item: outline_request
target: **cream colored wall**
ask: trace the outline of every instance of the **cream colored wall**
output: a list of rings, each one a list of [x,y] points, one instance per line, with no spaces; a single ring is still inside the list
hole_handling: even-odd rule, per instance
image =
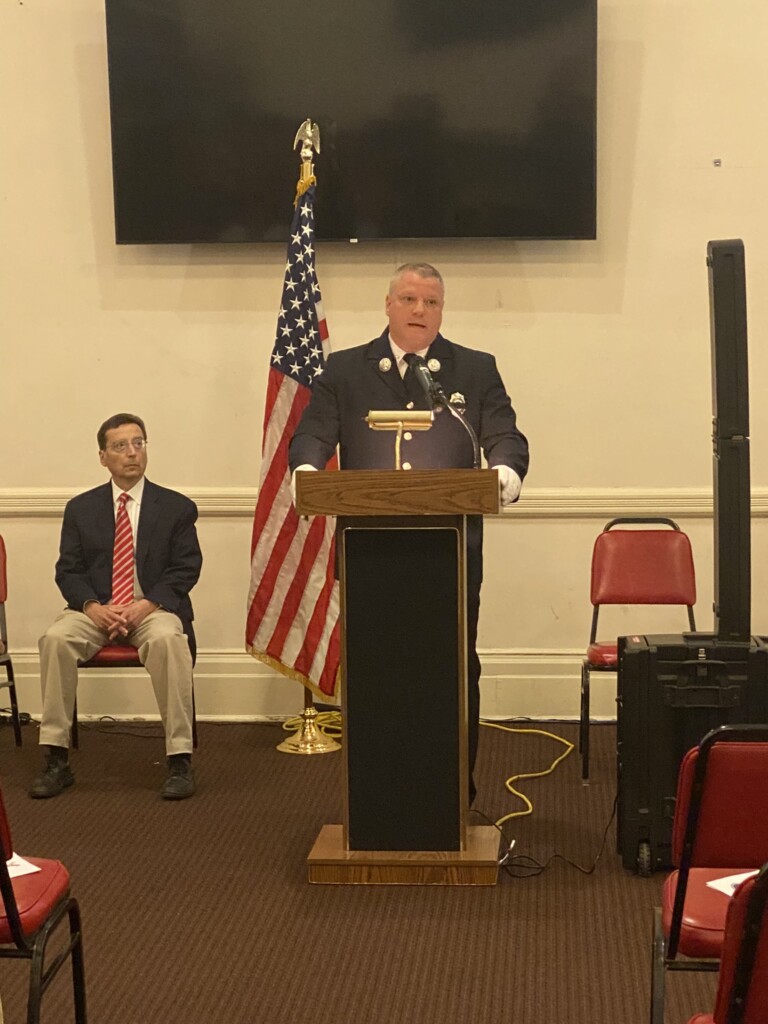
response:
[[[691,531],[699,572],[701,625],[710,626],[712,555],[709,338],[705,248],[710,238],[743,237],[747,250],[751,347],[754,627],[768,633],[768,603],[764,597],[768,496],[768,407],[765,401],[767,293],[760,285],[768,262],[768,215],[763,197],[768,154],[763,108],[768,82],[764,53],[768,11],[760,1],[619,0],[599,3],[599,239],[595,242],[410,242],[369,245],[318,244],[317,265],[334,347],[347,347],[380,332],[385,285],[393,266],[407,259],[429,259],[442,267],[448,282],[445,334],[494,352],[532,446],[532,467],[519,508],[488,524],[486,581],[480,637],[484,666],[484,710],[490,714],[576,714],[579,652],[588,632],[587,578],[592,538],[603,521],[616,512],[672,512]],[[99,0],[27,0],[0,7],[0,88],[3,98],[3,157],[0,163],[0,323],[2,327],[2,463],[0,527],[9,549],[9,617],[24,709],[39,709],[35,640],[62,602],[51,578],[65,498],[104,479],[96,456],[95,427],[109,414],[126,408],[147,418],[150,437],[150,477],[191,494],[200,504],[205,567],[195,597],[201,653],[196,680],[201,715],[283,715],[301,706],[299,687],[276,678],[242,653],[251,514],[258,475],[264,390],[285,258],[282,245],[115,247],[113,240],[109,127],[103,2]],[[153,713],[149,687],[119,677],[82,685],[81,708],[90,713]],[[612,714],[612,684],[605,683],[596,710]],[[279,203],[288,222],[294,181],[287,181]],[[631,625],[627,614],[617,613],[616,633]]]

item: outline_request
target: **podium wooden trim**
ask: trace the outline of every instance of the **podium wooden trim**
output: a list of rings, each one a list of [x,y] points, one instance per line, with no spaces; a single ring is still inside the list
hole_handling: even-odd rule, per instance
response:
[[[296,476],[296,508],[300,515],[350,516],[479,515],[498,513],[500,509],[498,472],[494,470],[347,470],[320,472],[299,472]]]
[[[343,824],[324,826],[308,860],[310,882],[333,884],[496,884],[499,836],[495,827],[468,827],[466,583],[466,517],[499,512],[499,478],[495,470],[343,470],[297,473],[297,511],[302,515],[337,516],[337,553],[341,586],[341,686],[345,795]]]
[[[370,851],[349,851],[344,846],[343,828],[340,824],[324,825],[308,857],[310,884],[388,884],[411,885],[495,885],[497,880],[500,833],[496,826],[468,826],[466,849],[457,854],[453,851],[376,851],[374,856]]]

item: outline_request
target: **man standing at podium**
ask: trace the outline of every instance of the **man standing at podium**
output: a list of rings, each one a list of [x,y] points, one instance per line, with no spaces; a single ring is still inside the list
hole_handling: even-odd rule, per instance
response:
[[[492,355],[455,344],[439,334],[444,306],[444,282],[438,270],[428,263],[408,263],[397,268],[384,303],[389,325],[382,335],[366,344],[330,355],[290,445],[289,458],[291,471],[323,469],[338,447],[341,469],[393,469],[393,443],[391,433],[370,430],[365,418],[370,410],[430,408],[430,402],[410,363],[411,353],[423,357],[433,378],[474,429],[489,466],[498,470],[504,506],[517,501],[529,461],[527,439],[517,428],[516,417]],[[457,419],[440,409],[430,430],[403,434],[402,469],[473,468],[474,448],[469,434]],[[476,756],[479,727],[479,689],[480,663],[475,649],[482,573],[482,517],[467,517],[468,745],[471,800],[476,792],[471,776]]]

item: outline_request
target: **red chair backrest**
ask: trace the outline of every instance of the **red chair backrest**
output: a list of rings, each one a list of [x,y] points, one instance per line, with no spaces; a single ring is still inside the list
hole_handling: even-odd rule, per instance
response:
[[[714,1016],[715,1024],[728,1024],[728,1011],[735,972],[742,952],[742,941],[745,935],[745,921],[750,900],[754,899],[757,879],[753,877],[742,883],[735,892],[730,902],[726,919],[725,934]],[[739,1020],[742,1024],[764,1024],[768,1018],[768,914],[764,909],[748,993]]]
[[[7,585],[6,562],[6,552],[4,542],[2,536],[0,536],[0,604],[4,604],[7,599]]]
[[[692,854],[692,866],[706,867],[743,868],[757,867],[768,861],[768,742],[715,742],[709,754],[700,811]],[[673,862],[678,866],[682,853],[694,775],[699,753],[697,747],[686,754],[680,766],[673,826],[672,845]]]
[[[12,856],[13,848],[11,832],[5,809],[2,792],[0,788],[0,846],[2,846],[2,854],[6,860]]]
[[[669,529],[633,530],[616,529],[603,532],[596,539],[593,551],[591,575],[591,601],[593,605],[614,604],[676,604],[692,606],[696,603],[695,571],[689,538],[682,531]]]

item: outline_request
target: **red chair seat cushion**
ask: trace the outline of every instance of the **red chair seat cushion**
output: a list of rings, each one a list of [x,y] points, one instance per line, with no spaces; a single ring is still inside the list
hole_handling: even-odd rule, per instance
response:
[[[692,868],[689,875],[678,948],[680,953],[689,957],[719,959],[722,952],[726,915],[729,905],[730,897],[706,884],[707,882],[752,870],[750,867],[724,869]],[[674,870],[665,880],[662,892],[662,925],[665,936],[669,936],[678,872]]]
[[[99,650],[92,658],[81,666],[85,668],[96,667],[141,667],[141,662],[136,648],[130,645],[107,645]]]
[[[28,937],[33,935],[43,924],[57,904],[68,895],[70,886],[70,876],[64,865],[56,860],[24,857],[32,864],[42,869],[38,872],[25,875],[11,879],[24,934]],[[3,904],[0,902],[0,942],[5,944],[13,942],[10,927]]]
[[[594,668],[616,668],[618,663],[618,650],[617,643],[597,642],[589,645],[587,651],[587,660],[590,666]]]

